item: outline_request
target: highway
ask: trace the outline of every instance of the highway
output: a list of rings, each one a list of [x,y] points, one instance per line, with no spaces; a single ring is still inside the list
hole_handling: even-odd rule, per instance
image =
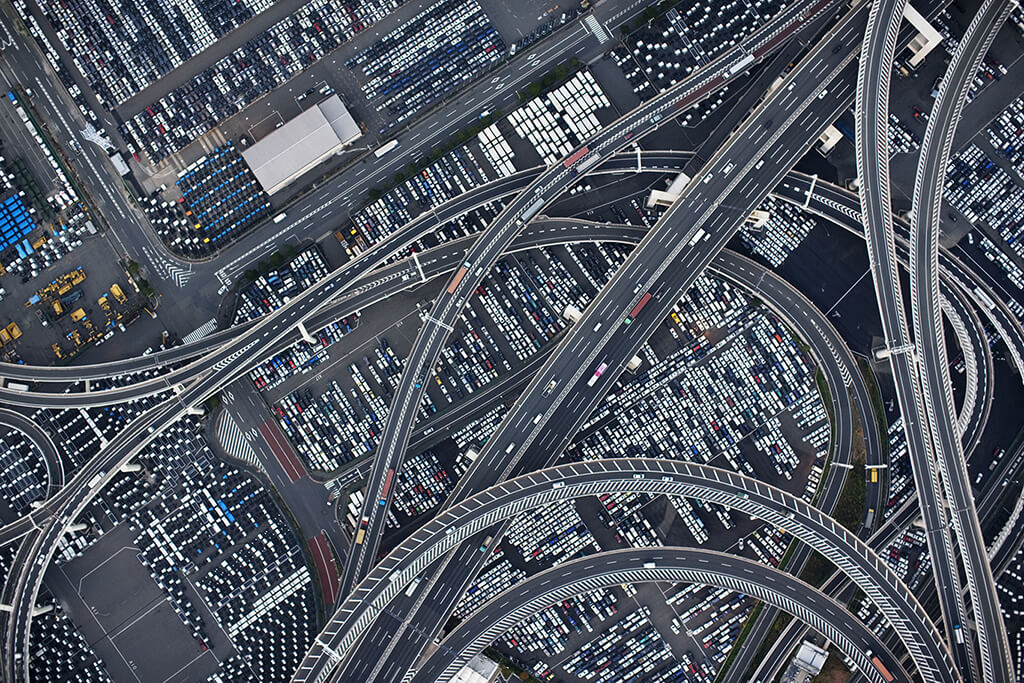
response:
[[[0,425],[9,427],[23,433],[30,442],[36,447],[43,459],[45,467],[49,491],[51,495],[60,490],[64,485],[64,464],[59,451],[49,434],[40,427],[30,418],[16,411],[0,406]]]
[[[885,683],[885,679],[871,663],[871,656],[878,656],[897,682],[912,680],[882,640],[837,602],[820,594],[817,590],[786,573],[750,560],[723,553],[689,548],[663,547],[602,552],[566,562],[531,577],[500,594],[481,607],[447,636],[411,679],[411,683],[440,683],[451,680],[473,655],[482,650],[522,619],[550,605],[587,591],[623,584],[653,581],[714,586],[755,597],[793,615],[832,641],[872,682]]]
[[[732,69],[746,54],[751,56],[750,62],[770,54],[806,21],[812,21],[832,5],[832,0],[805,0],[784,9],[767,24],[680,83],[621,117],[588,140],[562,163],[552,165],[505,207],[467,253],[466,261],[446,289],[440,294],[416,339],[393,399],[379,442],[378,451],[361,515],[360,530],[353,539],[340,586],[343,595],[367,572],[376,560],[381,534],[393,494],[387,484],[389,477],[399,470],[428,374],[435,364],[446,339],[458,316],[486,273],[507,247],[519,230],[568,187],[582,171],[632,143],[680,111],[695,104],[738,76],[744,69]]]
[[[676,301],[761,200],[853,95],[853,69],[846,68],[868,12],[863,7],[853,12],[790,73],[778,90],[767,98],[705,167],[704,176],[693,181],[592,303],[490,439],[468,473],[459,482],[450,500],[457,500],[464,492],[478,491],[511,474],[541,467],[555,457],[610,386],[611,382]],[[442,579],[422,603],[428,613],[397,628],[409,637],[392,637],[386,650],[407,659],[424,645],[424,635],[444,623],[454,595],[461,594],[479,565],[470,543],[452,557]],[[622,323],[646,292],[651,293],[647,310],[631,324]],[[608,368],[604,380],[587,383],[602,363]],[[382,626],[367,642],[383,642],[383,632],[394,632]],[[341,676],[346,679],[362,678],[366,672],[346,670]],[[354,660],[372,663],[368,651]],[[495,529],[491,535],[499,538],[502,531]]]
[[[65,366],[40,366],[0,363],[0,377],[21,382],[35,381],[61,383],[116,377],[125,374],[195,360],[190,365],[158,378],[130,383],[123,387],[89,395],[34,391],[27,393],[0,388],[0,397],[11,404],[29,407],[51,407],[55,405],[82,407],[113,404],[163,392],[178,384],[187,382],[199,376],[223,356],[213,354],[228,342],[237,343],[241,334],[249,331],[259,321],[250,321],[214,333],[195,342],[146,355],[98,364]],[[774,196],[793,202],[862,236],[856,197],[838,187],[816,180],[809,202],[805,194],[813,180],[801,173],[791,172],[773,191]],[[991,309],[975,294],[975,288],[981,288],[994,300],[995,296],[977,275],[944,250],[939,254],[942,279],[958,283],[978,305],[1007,341],[1013,359],[1024,358],[1024,335],[1019,322],[1003,304]],[[530,169],[476,188],[434,209],[438,222],[443,224],[481,205],[517,193],[539,173],[539,169]],[[688,152],[642,152],[642,168],[646,171],[676,171],[693,155]],[[594,173],[632,173],[636,168],[636,154],[620,153],[597,168]],[[356,289],[380,264],[375,258],[345,277],[355,279],[343,290]],[[394,234],[404,236],[408,230],[410,243],[425,234],[424,216],[419,216]],[[315,330],[337,319],[320,311],[307,320],[308,329]],[[282,338],[282,345],[293,343],[301,338],[295,329]],[[909,234],[909,227],[900,219],[894,219],[900,231]]]
[[[1015,3],[1002,0],[985,0],[956,48],[928,120],[915,177],[910,245],[911,300],[920,390],[946,495],[970,594],[981,653],[982,674],[985,680],[1014,680],[1013,654],[1010,648],[987,551],[978,518],[957,426],[958,422],[949,375],[938,290],[938,244],[942,198],[947,176],[947,166],[955,130],[966,102],[969,88],[994,38],[1003,25]]]
[[[878,0],[872,5],[858,68],[855,113],[855,146],[861,208],[870,263],[888,358],[900,407],[943,618],[958,669],[966,679],[978,680],[975,656],[960,580],[957,556],[961,557],[974,607],[984,680],[1013,681],[1012,668],[995,592],[979,531],[968,484],[964,479],[962,462],[950,463],[951,454],[943,452],[935,411],[928,408],[917,373],[917,349],[908,329],[898,271],[889,180],[889,89],[899,30],[907,0]],[[958,554],[948,521],[946,505],[952,506],[953,523],[961,544]],[[967,496],[946,501],[943,492],[944,483],[947,494],[966,490]],[[974,520],[974,526],[958,523],[956,516],[965,514]],[[959,434],[951,437],[959,451]],[[980,558],[974,550],[981,547]]]
[[[377,615],[387,615],[391,621],[397,619],[389,605],[404,594],[404,589],[431,564],[499,520],[513,518],[517,513],[561,500],[607,492],[628,491],[682,496],[715,502],[785,528],[802,541],[823,552],[875,602],[895,627],[926,681],[956,680],[949,654],[927,616],[885,562],[868,550],[865,544],[821,512],[800,499],[757,480],[722,469],[674,460],[625,458],[566,464],[525,474],[470,497],[440,513],[415,532],[384,558],[345,600],[318,637],[292,681],[323,681],[333,663],[353,654],[360,636],[364,641],[373,634],[367,632]],[[430,590],[421,587],[416,592],[420,601]],[[476,547],[472,549],[478,556],[484,554]],[[373,640],[377,648],[385,641]]]

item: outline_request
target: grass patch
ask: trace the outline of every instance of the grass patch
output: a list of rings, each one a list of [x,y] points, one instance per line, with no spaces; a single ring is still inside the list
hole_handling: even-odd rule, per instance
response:
[[[803,570],[800,574],[799,578],[809,584],[819,589],[827,579],[837,570],[833,563],[817,552],[813,552],[807,561]]]
[[[879,434],[879,439],[883,458],[887,459],[888,454],[887,421],[882,397],[869,362],[861,358],[857,358],[858,367],[866,383]]]
[[[866,498],[866,488],[865,467],[863,462],[855,462],[847,475],[833,514],[834,519],[851,532],[856,532],[860,525],[863,518]]]
[[[851,673],[843,663],[841,658],[834,647],[830,647],[828,657],[820,673],[815,676],[811,679],[811,683],[844,683],[850,679]]]

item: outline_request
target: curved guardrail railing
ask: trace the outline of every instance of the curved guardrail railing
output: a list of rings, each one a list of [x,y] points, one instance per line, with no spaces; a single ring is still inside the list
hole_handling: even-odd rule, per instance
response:
[[[646,459],[613,459],[561,465],[513,479],[479,493],[446,510],[419,529],[380,562],[346,599],[314,642],[293,679],[294,683],[326,680],[333,665],[345,658],[371,623],[412,580],[435,561],[483,529],[538,506],[577,497],[627,491],[684,496],[719,503],[784,528],[830,558],[838,568],[849,576],[881,610],[900,637],[926,681],[957,680],[949,655],[931,621],[896,574],[856,536],[801,499],[756,480],[716,468],[684,462]]]
[[[472,657],[519,622],[549,605],[555,604],[584,592],[626,583],[665,582],[709,585],[745,594],[764,601],[792,615],[821,633],[851,659],[869,681],[887,683],[870,659],[876,656],[883,660],[894,680],[910,682],[911,678],[877,635],[864,626],[840,604],[788,574],[745,558],[707,550],[662,547],[656,549],[607,551],[567,562],[533,576],[496,596],[466,619],[442,642],[437,650],[414,675],[409,671],[402,683],[443,683],[451,680]]]

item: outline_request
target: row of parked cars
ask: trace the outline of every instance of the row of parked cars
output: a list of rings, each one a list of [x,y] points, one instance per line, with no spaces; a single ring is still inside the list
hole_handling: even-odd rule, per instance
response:
[[[49,483],[42,454],[34,444],[19,430],[0,425],[0,494],[13,511],[20,514],[33,502],[43,499],[47,496]]]
[[[155,507],[147,507],[136,520],[141,530],[135,541],[142,560],[201,644],[209,647],[208,630],[215,627],[227,633],[257,680],[282,680],[291,675],[318,630],[313,583],[299,540],[267,489],[251,475],[215,458],[209,458],[203,467],[183,468],[177,486]],[[217,622],[216,626],[204,623],[197,608],[181,589],[186,580],[192,584]]]
[[[105,683],[110,681],[102,660],[96,654],[88,641],[71,620],[59,602],[53,600],[51,610],[33,617],[30,635],[32,657],[29,662],[29,675],[31,680],[46,681],[66,681],[70,683]]]
[[[649,618],[651,614],[650,608],[644,605],[621,618],[610,628],[575,652],[559,665],[566,673],[579,679],[595,681],[599,683],[612,683],[616,681],[639,680],[660,682],[674,680],[675,659],[670,648]]]
[[[356,253],[377,243],[409,222],[424,210],[441,204],[493,178],[467,146],[450,151],[440,159],[353,214],[350,234],[341,235]],[[497,207],[484,207],[468,214],[468,221],[451,222],[438,231],[439,238],[452,239],[480,231],[497,213]],[[413,248],[420,249],[433,243],[429,237]]]
[[[423,108],[459,88],[463,83],[504,58],[505,44],[477,1],[439,0],[347,61],[345,66],[362,72],[362,89],[368,101],[379,111],[387,114],[389,122],[382,132],[407,120]]]
[[[139,108],[137,112],[123,112],[125,120],[119,129],[129,151],[158,162],[184,148],[226,119],[311,66],[324,56],[401,5],[403,0],[309,0],[266,30],[252,37],[239,47],[159,99]]]
[[[564,648],[570,637],[586,632],[593,633],[595,625],[600,628],[602,623],[616,615],[618,598],[612,589],[600,588],[563,601],[546,608],[522,621],[503,635],[501,642],[507,647],[526,653],[534,654],[541,653],[548,658],[556,657]],[[539,667],[535,665],[531,668],[540,679],[546,680],[545,664],[541,663]]]
[[[39,0],[37,4],[103,105],[112,109],[213,44],[221,37],[271,6],[274,0],[214,0],[170,6],[157,0],[149,0],[115,5],[99,0]]]
[[[180,246],[176,239],[186,237],[190,245],[197,241],[203,252],[208,253],[241,236],[249,228],[263,221],[271,212],[270,198],[263,190],[245,161],[229,141],[188,166],[178,174],[176,184],[182,195],[181,202],[185,220],[166,225],[159,233],[169,247]]]
[[[602,125],[595,112],[611,107],[609,100],[588,69],[576,73],[565,83],[549,93],[532,99],[509,114],[507,119],[517,134],[531,143],[547,166],[560,160],[601,129]]]

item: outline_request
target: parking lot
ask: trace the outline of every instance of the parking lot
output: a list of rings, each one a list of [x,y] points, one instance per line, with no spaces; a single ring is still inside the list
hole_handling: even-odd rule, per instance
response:
[[[130,529],[126,527],[114,531],[77,559],[62,566],[48,576],[47,581],[103,660],[116,681],[138,676],[140,680],[162,680],[188,662],[196,659],[172,680],[183,682],[203,678],[216,670],[218,657],[224,658],[230,653],[228,649],[203,655],[204,649],[191,635],[149,573],[137,558],[139,550],[132,542]],[[152,648],[152,640],[155,633],[160,633],[161,648]]]

